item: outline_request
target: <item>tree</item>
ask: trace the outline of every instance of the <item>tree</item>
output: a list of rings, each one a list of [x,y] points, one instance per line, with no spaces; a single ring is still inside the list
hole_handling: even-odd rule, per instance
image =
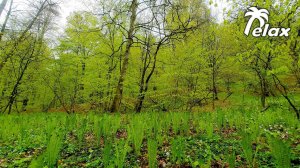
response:
[[[41,2],[37,8],[37,12],[36,13],[33,17],[30,22],[29,22],[21,33],[17,33],[18,35],[17,39],[14,39],[14,44],[11,44],[14,46],[10,49],[12,50],[6,51],[6,52],[3,57],[0,63],[0,72],[4,66],[6,62],[7,62],[9,58],[13,56],[15,51],[17,50],[19,44],[27,37],[29,33],[28,33],[34,25],[38,19],[41,15],[44,10],[48,8],[52,8],[56,6],[56,3],[48,2],[48,0],[45,0]],[[7,16],[7,20],[10,15],[10,12]],[[1,34],[1,38],[3,35],[3,31]],[[6,25],[6,20],[4,25]],[[54,11],[53,9],[52,11]]]
[[[4,86],[2,93],[4,93],[3,97],[8,101],[0,102],[5,105],[1,108],[2,113],[6,112],[11,113],[14,104],[16,106],[16,110],[18,110],[18,99],[23,91],[21,91],[22,81],[31,74],[26,74],[32,65],[41,61],[42,57],[46,55],[47,48],[45,44],[44,37],[47,31],[51,21],[53,14],[53,10],[49,10],[44,12],[44,9],[47,5],[48,9],[55,7],[51,4],[46,5],[45,1],[40,4],[42,6],[37,10],[39,14],[35,15],[34,21],[29,24],[19,35],[21,35],[16,39],[20,41],[14,41],[10,42],[11,46],[8,47],[8,53],[3,53],[9,55],[4,55],[4,58],[2,62],[1,71],[5,67],[6,72],[9,72],[10,78],[5,80],[9,84]],[[24,109],[28,102],[28,95],[22,95],[25,97],[23,101],[23,105],[22,109]],[[29,32],[34,25],[36,29],[36,32]],[[8,59],[11,59],[8,65],[4,67],[4,64],[7,63]],[[6,92],[9,95],[5,95]],[[5,73],[4,71],[0,73]]]
[[[130,7],[130,13],[131,13],[129,29],[127,33],[127,43],[124,54],[122,66],[118,83],[116,90],[116,91],[111,108],[111,112],[116,112],[120,110],[121,100],[122,102],[123,90],[123,82],[124,82],[127,71],[130,53],[130,50],[133,44],[133,37],[135,29],[135,24],[137,16],[136,17],[137,13],[138,4],[137,0],[132,0]]]
[[[3,0],[0,5],[0,17],[2,13],[8,1],[9,0]]]
[[[12,12],[13,0],[11,0],[11,1],[8,12],[7,13],[3,24],[1,28],[0,35],[0,42],[2,39],[2,35],[3,35],[6,28],[7,23],[9,18],[10,17]],[[0,15],[1,17],[1,13],[0,11]],[[4,4],[4,1],[3,2]]]
[[[154,4],[154,7],[150,7],[152,14],[152,18],[149,22],[139,25],[151,33],[148,36],[142,43],[145,47],[145,58],[142,65],[141,76],[139,84],[139,89],[137,101],[135,107],[135,112],[140,112],[147,92],[149,88],[149,84],[152,77],[156,69],[157,65],[158,56],[159,52],[163,46],[169,44],[173,39],[174,41],[183,39],[187,36],[189,32],[197,30],[201,26],[206,23],[208,19],[205,14],[204,17],[200,14],[206,13],[206,8],[198,5],[203,5],[200,3],[196,5],[194,1],[186,1],[181,3],[180,2],[172,4],[171,2],[159,5],[157,8]],[[192,13],[188,12],[191,7],[194,12]],[[158,34],[159,37],[157,39],[153,34]],[[153,38],[153,40],[157,42],[151,42]],[[148,69],[150,71],[147,73]],[[196,8],[198,7],[198,9],[193,9]],[[155,1],[151,2],[154,3]]]
[[[287,51],[290,52],[290,49],[294,49],[293,45],[290,45],[290,40],[291,38],[294,43],[298,33],[293,32],[290,34],[290,39],[283,38],[274,38],[270,37],[262,38],[254,38],[250,37],[244,38],[240,36],[242,41],[248,42],[248,44],[243,45],[246,49],[244,53],[244,62],[247,62],[248,66],[255,72],[259,82],[261,104],[264,111],[268,109],[269,105],[267,105],[267,97],[272,96],[276,96],[274,92],[274,85],[277,89],[282,88],[282,81],[278,78],[274,78],[274,76],[269,73],[274,74],[273,71],[286,71],[287,67],[290,67],[290,62],[288,61],[286,65],[282,65],[282,60],[286,59],[288,54]],[[259,6],[263,8],[268,9],[270,17],[273,19],[268,22],[274,27],[289,27],[294,25],[295,21],[300,20],[295,17],[300,4],[296,1],[290,1],[287,3],[279,2],[283,5],[279,6],[271,1],[261,2],[262,1],[248,3],[243,1],[242,3],[238,3],[235,5],[240,6],[236,9],[244,8],[248,6]],[[253,12],[249,14],[257,16],[255,18],[262,16],[266,19],[268,13],[265,11],[258,11],[253,8],[251,9]],[[284,92],[280,91],[281,95],[282,95],[286,98],[286,91],[289,89],[284,89],[283,88]],[[244,21],[238,19],[237,21],[242,27]],[[260,27],[264,21],[261,17],[260,22]],[[297,69],[294,62],[293,69]],[[252,17],[248,23],[253,21]],[[282,11],[279,15],[278,11]],[[290,101],[287,102],[291,105]],[[246,27],[248,28],[248,24]],[[252,13],[255,12],[256,14]]]
[[[46,74],[52,78],[45,80],[48,87],[54,94],[53,100],[57,99],[59,103],[67,113],[75,113],[80,104],[92,104],[94,100],[92,100],[96,94],[102,92],[101,88],[104,84],[99,82],[103,73],[100,72],[106,70],[97,64],[104,59],[101,56],[106,48],[103,49],[104,45],[101,44],[99,38],[102,38],[102,34],[98,29],[99,24],[97,18],[88,12],[76,12],[69,17],[67,27],[65,31],[65,36],[59,39],[59,44],[55,50],[60,57],[53,61],[53,68]],[[96,100],[99,101],[100,97]]]

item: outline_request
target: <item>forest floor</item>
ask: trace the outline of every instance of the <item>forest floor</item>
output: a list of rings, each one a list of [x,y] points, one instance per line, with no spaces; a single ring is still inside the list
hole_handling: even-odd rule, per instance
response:
[[[258,110],[244,107],[244,108],[217,110],[213,112],[196,112],[192,113],[186,112],[153,112],[137,114],[100,114],[94,113],[69,115],[64,113],[34,113],[18,115],[0,115],[0,167],[131,167],[260,167],[300,167],[300,124],[292,112],[274,108],[262,113]]]

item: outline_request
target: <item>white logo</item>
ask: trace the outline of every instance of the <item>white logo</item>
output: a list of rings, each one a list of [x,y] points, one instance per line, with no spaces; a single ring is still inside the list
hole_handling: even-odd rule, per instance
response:
[[[256,7],[251,7],[250,6],[249,11],[246,12],[245,17],[250,16],[251,16],[246,26],[244,33],[248,36],[250,32],[253,23],[256,19],[258,20],[260,24],[258,28],[253,29],[252,34],[255,37],[259,37],[263,36],[264,37],[268,35],[268,36],[273,37],[283,36],[288,37],[289,35],[290,28],[270,28],[270,25],[265,23],[268,23],[269,19],[269,11],[265,9],[259,9]]]

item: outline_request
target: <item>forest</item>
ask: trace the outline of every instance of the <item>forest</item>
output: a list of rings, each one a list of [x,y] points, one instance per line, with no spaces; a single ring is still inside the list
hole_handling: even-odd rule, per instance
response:
[[[60,30],[61,5],[65,0],[0,0],[0,167],[8,168],[15,167],[51,168],[58,167],[137,167],[154,168],[158,167],[229,168],[279,168],[300,167],[300,0],[158,0],[83,0],[78,2],[89,7],[72,12],[68,17],[65,26]],[[217,13],[224,19],[216,18],[212,8],[218,9]],[[218,6],[223,3],[227,4],[222,10]]]

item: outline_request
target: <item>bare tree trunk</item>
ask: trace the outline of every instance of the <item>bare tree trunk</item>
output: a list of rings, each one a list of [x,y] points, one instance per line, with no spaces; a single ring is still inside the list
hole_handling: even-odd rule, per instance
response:
[[[138,104],[139,106],[137,110],[135,111],[140,112],[143,104],[143,102],[145,98],[145,94],[148,90],[149,88],[149,83],[154,73],[156,68],[157,58],[158,53],[162,45],[164,40],[163,40],[161,41],[157,44],[157,46],[155,52],[153,56],[154,60],[153,61],[153,65],[150,72],[145,81],[143,85],[144,87],[143,91],[139,99]]]
[[[136,104],[135,111],[138,113],[140,113],[143,106],[143,104],[145,97],[145,93],[143,93],[138,96],[138,100]]]
[[[217,74],[216,69],[216,59],[214,55],[213,57],[213,68],[212,72],[213,84],[213,91],[214,97],[213,95],[214,100],[218,100],[218,93],[216,81],[216,75],[217,77],[216,72]]]
[[[138,5],[137,0],[132,0],[131,6],[130,8],[131,14],[130,21],[130,25],[128,33],[128,40],[123,60],[122,66],[118,83],[116,90],[115,96],[111,107],[111,112],[116,112],[120,110],[121,100],[122,102],[123,91],[123,87],[125,78],[127,71],[129,60],[130,51],[133,44],[133,39],[135,28],[136,17],[137,13],[137,9]]]
[[[13,0],[11,0],[10,6],[7,14],[5,18],[5,20],[1,28],[0,37],[0,42],[2,39],[2,37],[6,28],[7,23],[12,11]],[[1,69],[1,64],[0,67]],[[0,14],[1,16],[1,12]]]
[[[0,17],[6,5],[8,0],[2,0],[2,3],[0,5]]]
[[[218,94],[216,80],[217,73],[216,66],[216,59],[214,54],[212,57],[212,89],[213,95],[212,100],[213,98],[212,102],[213,110],[215,110],[215,101],[218,100]]]
[[[135,106],[135,110],[138,114],[141,111],[143,102],[145,97],[145,92],[144,94],[145,89],[144,88],[145,82],[145,78],[147,70],[150,64],[150,60],[148,64],[147,63],[148,59],[150,59],[150,49],[151,51],[150,44],[150,37],[147,37],[147,40],[146,49],[142,50],[145,51],[145,50],[147,51],[142,53],[142,58],[145,53],[145,56],[142,61],[143,61],[143,66],[141,70],[141,77],[139,87],[139,92],[136,105]]]
[[[114,59],[113,57],[109,58],[111,59],[110,62],[110,66],[108,67],[108,71],[106,75],[107,77],[107,87],[106,96],[108,100],[106,102],[104,108],[105,110],[109,110],[111,102],[110,99],[112,98],[109,98],[113,96],[111,96],[112,94],[111,89],[111,85],[112,73],[114,69],[113,67],[114,65]]]

